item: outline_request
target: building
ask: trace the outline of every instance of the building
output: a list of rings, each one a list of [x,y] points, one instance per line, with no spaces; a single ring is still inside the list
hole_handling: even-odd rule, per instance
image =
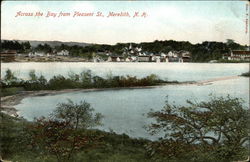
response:
[[[189,56],[183,56],[182,58],[182,62],[190,62],[191,61],[191,57]]]
[[[150,56],[138,56],[138,62],[150,62]]]
[[[169,57],[168,60],[170,62],[183,62],[182,58],[176,57]]]
[[[0,57],[1,61],[6,62],[10,62],[15,61],[16,55],[17,55],[17,51],[13,50],[8,50],[4,52],[2,52],[0,53]]]
[[[188,51],[183,50],[179,51],[172,51],[168,52],[167,56],[170,63],[171,62],[190,62],[191,60],[191,53]]]
[[[57,52],[58,57],[59,56],[69,56],[69,51],[67,50],[63,50],[59,52]]]
[[[120,56],[109,56],[107,60],[109,62],[124,62],[125,60],[125,58]]]
[[[96,56],[98,57],[93,57],[92,61],[95,62],[104,62],[104,60],[100,57]]]
[[[132,62],[137,62],[138,61],[137,56],[132,56],[130,57]]]
[[[27,55],[30,57],[41,57],[45,56],[45,53],[43,52],[31,52]]]
[[[190,62],[191,60],[191,53],[188,51],[180,51],[181,56],[182,58],[182,62]]]
[[[151,61],[154,62],[161,62],[161,57],[158,55],[151,55],[153,56],[149,56],[151,57]]]
[[[222,55],[222,59],[228,60],[231,55],[229,53],[225,53]]]
[[[132,62],[133,61],[131,57],[127,57],[125,60],[125,62]]]
[[[229,54],[230,56],[227,55],[228,60],[245,61],[250,61],[250,51],[242,50],[236,50],[232,51],[230,50]],[[225,54],[224,59],[226,56]]]
[[[176,51],[169,51],[167,55],[169,57],[178,57],[178,52]]]

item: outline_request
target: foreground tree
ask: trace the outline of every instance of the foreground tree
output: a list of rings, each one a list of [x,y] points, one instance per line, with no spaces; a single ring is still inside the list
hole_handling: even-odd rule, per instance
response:
[[[57,106],[57,107],[53,113],[51,114],[51,118],[52,118],[57,121],[61,121],[69,123],[76,131],[79,128],[88,129],[86,128],[91,128],[95,126],[101,125],[101,122],[100,122],[103,116],[99,113],[93,114],[94,109],[92,108],[90,104],[85,101],[80,101],[80,103],[79,104],[75,103],[71,100],[67,100],[69,101],[66,103],[59,103]]]
[[[48,119],[42,117],[36,120],[36,124],[33,124],[30,128],[32,135],[32,143],[34,147],[41,151],[45,154],[49,153],[55,155],[58,161],[72,161],[74,153],[80,150],[92,148],[96,146],[98,142],[101,137],[93,134],[88,134],[86,129],[95,126],[100,125],[100,121],[102,117],[100,114],[93,114],[94,109],[90,107],[90,104],[84,101],[77,104],[68,99],[68,103],[60,103],[55,110]]]
[[[147,148],[151,153],[156,151],[161,152],[163,156],[176,157],[199,150],[204,153],[211,152],[218,158],[223,159],[228,159],[239,158],[241,152],[245,150],[244,145],[247,141],[247,136],[248,130],[247,126],[249,113],[247,109],[243,107],[243,103],[241,99],[228,97],[211,97],[209,101],[205,102],[195,103],[187,100],[188,106],[179,106],[171,105],[167,102],[163,110],[155,112],[150,112],[148,116],[157,120],[149,126],[149,131],[154,134],[159,131],[165,132],[165,138],[151,144]]]

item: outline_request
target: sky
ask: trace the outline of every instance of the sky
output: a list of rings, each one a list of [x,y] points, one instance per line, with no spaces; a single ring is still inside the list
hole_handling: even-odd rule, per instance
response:
[[[204,41],[217,41],[224,42],[228,39],[232,39],[243,45],[249,45],[249,18],[246,26],[247,11],[249,14],[249,3],[246,1],[157,1],[4,1],[1,5],[1,39],[16,40],[67,41],[106,44],[112,44],[130,42],[140,43],[141,42],[150,42],[156,40],[166,40],[189,41],[192,43],[200,43]],[[79,12],[83,13],[90,12],[101,12],[105,17],[73,17],[74,12]],[[131,17],[107,17],[110,11],[117,13],[124,12],[128,12]],[[46,17],[48,11],[59,14],[61,12],[70,13],[70,16],[62,17]],[[42,12],[43,16],[38,17],[34,16],[21,16],[15,17],[20,10],[23,13],[31,13]],[[133,18],[134,12],[139,12],[140,15],[145,12],[147,17],[137,17]],[[248,25],[248,33],[245,32]],[[248,4],[248,10],[245,8]]]

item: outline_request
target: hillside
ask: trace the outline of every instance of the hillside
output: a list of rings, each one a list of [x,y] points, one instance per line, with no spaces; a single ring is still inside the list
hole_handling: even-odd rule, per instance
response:
[[[56,46],[61,46],[61,44],[67,45],[69,46],[73,46],[75,45],[83,47],[90,45],[92,44],[81,42],[70,42],[54,41],[45,41],[29,40],[16,40],[20,43],[27,42],[27,41],[31,43],[29,44],[33,47],[35,47],[39,45],[40,44],[47,44],[54,48]],[[2,41],[4,41],[3,39]]]

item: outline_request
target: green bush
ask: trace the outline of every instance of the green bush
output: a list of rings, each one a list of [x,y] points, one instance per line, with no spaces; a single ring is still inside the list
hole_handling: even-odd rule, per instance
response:
[[[153,74],[142,78],[138,78],[135,76],[126,75],[128,76],[116,76],[110,75],[106,78],[101,77],[93,74],[90,70],[83,70],[80,74],[76,74],[71,71],[67,77],[60,75],[53,76],[48,82],[43,75],[37,76],[34,70],[30,71],[28,80],[23,80],[15,77],[14,73],[9,70],[6,73],[5,79],[1,83],[3,88],[23,87],[24,89],[29,91],[44,90],[59,90],[64,89],[87,88],[107,88],[124,87],[147,86],[157,85],[163,83],[171,83],[161,79],[157,76]],[[7,89],[4,91],[12,91],[12,93],[6,93],[6,95],[15,94],[14,89]]]

